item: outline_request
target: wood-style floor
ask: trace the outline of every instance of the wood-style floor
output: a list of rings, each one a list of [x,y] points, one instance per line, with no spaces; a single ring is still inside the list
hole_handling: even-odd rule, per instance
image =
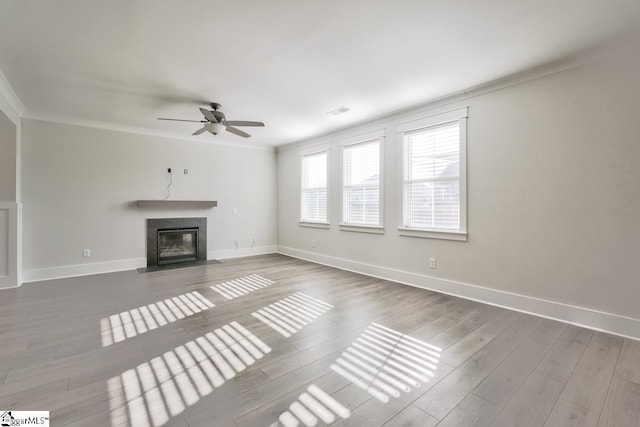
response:
[[[50,410],[52,426],[264,426],[277,425],[428,426],[640,426],[640,342],[428,291],[276,255],[227,260],[219,264],[141,274],[134,271],[27,284],[18,289],[0,291],[0,409]]]

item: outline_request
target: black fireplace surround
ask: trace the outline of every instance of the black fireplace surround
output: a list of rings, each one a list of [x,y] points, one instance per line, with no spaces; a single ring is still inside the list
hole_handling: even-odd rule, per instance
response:
[[[207,261],[207,217],[195,217],[193,218],[171,218],[147,219],[147,235],[146,239],[147,267],[155,267],[176,264]],[[181,241],[187,244],[179,247]],[[162,251],[160,243],[166,247]]]

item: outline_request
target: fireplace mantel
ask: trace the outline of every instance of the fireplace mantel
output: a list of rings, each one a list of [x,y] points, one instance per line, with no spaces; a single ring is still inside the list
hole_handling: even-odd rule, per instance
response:
[[[147,207],[148,208],[188,208],[209,209],[217,206],[217,201],[207,200],[137,200],[136,203],[139,208]]]

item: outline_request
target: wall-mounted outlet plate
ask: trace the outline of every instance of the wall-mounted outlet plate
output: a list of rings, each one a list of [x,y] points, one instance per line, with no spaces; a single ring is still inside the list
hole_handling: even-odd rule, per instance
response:
[[[87,258],[91,256],[91,249],[85,248],[82,253],[83,258]]]
[[[436,259],[434,258],[429,258],[429,268],[434,269],[436,269]]]

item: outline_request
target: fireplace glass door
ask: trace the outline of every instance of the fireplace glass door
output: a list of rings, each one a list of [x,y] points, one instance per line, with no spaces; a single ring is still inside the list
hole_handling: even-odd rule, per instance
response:
[[[191,228],[187,229],[158,230],[158,265],[163,265],[187,262],[194,262],[198,260],[197,246],[198,236],[198,229]]]

